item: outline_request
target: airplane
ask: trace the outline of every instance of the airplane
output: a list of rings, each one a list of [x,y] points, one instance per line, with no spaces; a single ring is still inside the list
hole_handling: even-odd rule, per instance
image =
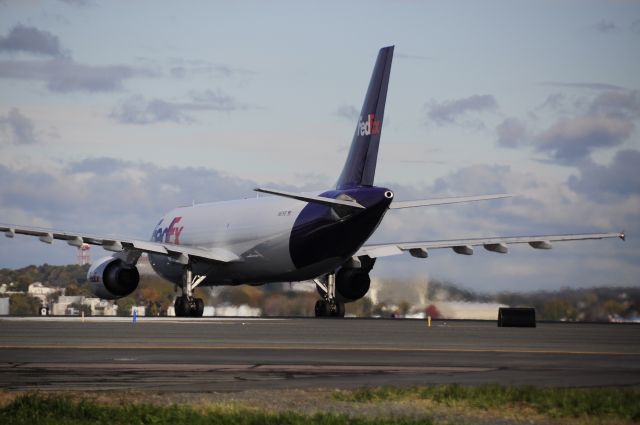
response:
[[[389,210],[501,199],[512,195],[499,194],[396,202],[393,190],[373,185],[394,47],[388,46],[379,51],[345,164],[334,188],[321,192],[297,193],[266,188],[254,188],[256,192],[272,195],[248,199],[192,205],[171,210],[157,222],[150,241],[118,238],[11,225],[0,225],[0,231],[11,239],[17,234],[38,237],[42,242],[50,244],[55,240],[66,241],[70,246],[98,245],[114,253],[93,263],[88,272],[89,285],[95,295],[104,299],[116,299],[127,296],[137,289],[140,277],[136,264],[143,253],[147,254],[151,265],[158,274],[181,288],[181,295],[175,299],[175,315],[183,317],[199,317],[203,315],[204,301],[194,296],[194,289],[199,286],[234,285],[244,284],[257,285],[274,282],[314,281],[321,296],[314,307],[316,317],[344,317],[346,303],[365,297],[370,285],[370,274],[377,258],[408,253],[415,258],[427,258],[430,249],[451,249],[457,254],[472,255],[474,247],[482,246],[490,252],[507,253],[509,244],[528,244],[535,249],[550,249],[553,242],[626,237],[623,233],[606,233],[483,238],[366,244]]]

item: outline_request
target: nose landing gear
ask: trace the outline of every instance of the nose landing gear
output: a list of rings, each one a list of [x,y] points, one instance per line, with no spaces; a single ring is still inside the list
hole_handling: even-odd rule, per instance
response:
[[[175,315],[178,317],[202,317],[204,310],[204,299],[193,297],[193,290],[206,279],[206,276],[201,276],[199,275],[193,276],[191,265],[187,264],[184,268],[183,274],[183,278],[181,287],[182,291],[182,295],[176,298],[174,306],[175,310]]]

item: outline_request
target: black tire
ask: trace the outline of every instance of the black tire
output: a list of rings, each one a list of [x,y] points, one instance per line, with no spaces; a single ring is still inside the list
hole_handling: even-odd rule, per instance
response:
[[[329,312],[328,305],[326,301],[324,300],[317,300],[315,306],[315,316],[318,317],[324,317],[328,316]]]
[[[345,315],[345,304],[340,302],[336,302],[336,309],[333,313],[332,316],[337,317],[344,317]]]
[[[192,317],[201,317],[203,316],[204,308],[204,303],[203,299],[199,298],[195,298],[194,301],[195,307],[191,312]]]
[[[190,309],[189,306],[187,298],[183,296],[176,298],[174,305],[175,312],[175,316],[178,317],[184,317],[188,316],[188,313]]]

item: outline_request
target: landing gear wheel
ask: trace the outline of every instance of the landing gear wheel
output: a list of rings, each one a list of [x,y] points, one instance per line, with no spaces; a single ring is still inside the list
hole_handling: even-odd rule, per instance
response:
[[[184,264],[181,288],[182,295],[175,300],[175,315],[179,317],[202,317],[204,310],[204,302],[202,299],[193,297],[193,292],[196,287],[206,280],[206,275],[193,275],[191,262]]]
[[[321,299],[316,302],[315,307],[315,317],[344,317],[345,313],[345,307],[344,303],[337,302],[331,303],[327,300]]]
[[[204,303],[203,299],[199,298],[195,298],[194,301],[195,307],[191,312],[193,317],[201,317],[203,316],[204,308]]]
[[[178,317],[185,317],[189,316],[189,310],[190,312],[189,303],[186,296],[181,296],[177,298],[176,299],[174,305],[175,312],[175,316]]]
[[[344,303],[336,302],[335,307],[335,311],[332,311],[332,316],[335,317],[344,317],[345,315],[345,305]]]
[[[315,316],[318,317],[326,317],[329,315],[329,311],[328,304],[325,300],[321,299],[316,301],[315,308]]]

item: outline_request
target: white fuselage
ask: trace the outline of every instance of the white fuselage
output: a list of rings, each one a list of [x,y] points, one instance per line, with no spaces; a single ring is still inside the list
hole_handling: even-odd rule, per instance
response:
[[[208,276],[205,285],[244,283],[307,279],[317,276],[316,271],[296,269],[290,255],[289,241],[294,222],[306,204],[300,201],[278,197],[263,197],[259,198],[201,204],[173,209],[165,215],[156,227],[152,238],[158,241],[206,249],[220,249],[228,251],[240,257],[241,261],[228,263],[193,262],[194,273]],[[151,265],[161,275],[176,283],[182,278],[182,266],[171,261],[167,256],[149,254]]]

